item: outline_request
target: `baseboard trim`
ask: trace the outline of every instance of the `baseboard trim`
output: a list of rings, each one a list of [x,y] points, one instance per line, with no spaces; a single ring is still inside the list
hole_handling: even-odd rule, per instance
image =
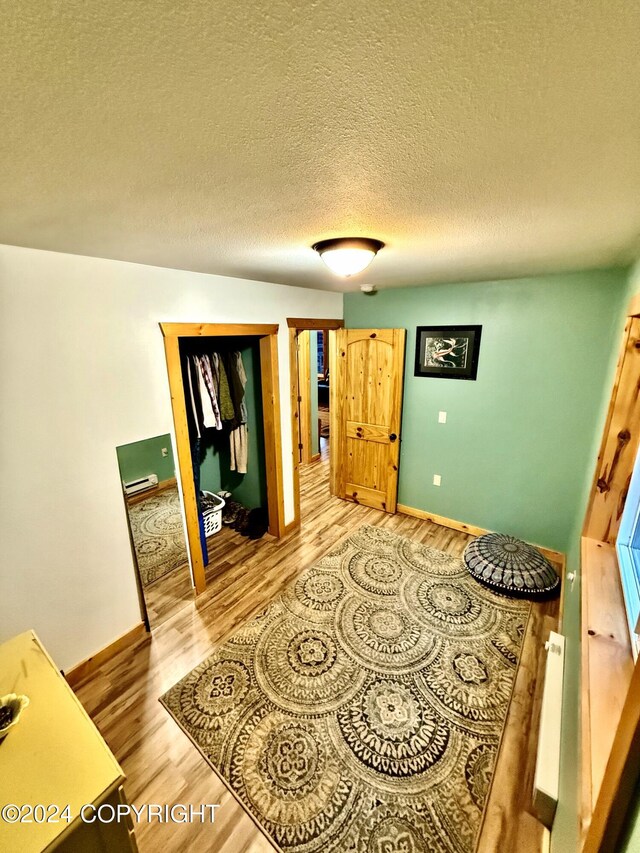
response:
[[[400,504],[397,504],[397,511],[403,514],[432,522],[439,525],[475,536],[479,536],[493,531],[445,517],[419,509]],[[566,558],[565,554],[561,552],[546,548],[535,543],[530,543],[540,551],[546,558],[555,563],[561,568],[563,578],[564,576]]]
[[[139,640],[147,632],[144,623],[140,623],[91,656],[82,661],[63,674],[68,684],[73,688],[104,663],[121,651]]]

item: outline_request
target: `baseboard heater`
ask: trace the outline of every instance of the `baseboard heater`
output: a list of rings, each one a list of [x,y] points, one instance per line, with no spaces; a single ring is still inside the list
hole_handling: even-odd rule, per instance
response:
[[[533,795],[533,808],[540,821],[550,830],[553,823],[558,800],[561,739],[565,645],[565,637],[552,631],[546,644],[547,656],[540,721]]]
[[[126,495],[131,496],[151,488],[158,485],[158,476],[154,474],[147,475],[149,476],[126,482],[123,481],[123,487]]]

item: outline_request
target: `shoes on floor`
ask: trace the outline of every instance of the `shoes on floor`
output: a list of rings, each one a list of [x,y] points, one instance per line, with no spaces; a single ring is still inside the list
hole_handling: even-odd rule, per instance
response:
[[[261,507],[250,511],[246,535],[252,540],[257,540],[263,537],[268,529],[268,511],[264,508]]]
[[[245,507],[241,507],[238,512],[234,521],[231,526],[236,530],[243,535],[248,525],[248,521],[250,513],[250,510]]]
[[[242,535],[254,540],[262,538],[267,531],[268,527],[268,511],[264,508],[257,508],[250,510],[245,507],[237,501],[232,500],[225,498],[226,503],[222,511],[222,525],[229,526],[237,531]],[[217,493],[222,497],[224,493]]]
[[[245,508],[238,502],[233,500],[226,500],[225,506],[222,511],[222,521],[223,525],[233,526],[238,518],[238,514]]]

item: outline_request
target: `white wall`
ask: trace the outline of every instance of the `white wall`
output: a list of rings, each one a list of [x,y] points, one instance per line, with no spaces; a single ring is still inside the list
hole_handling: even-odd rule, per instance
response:
[[[287,316],[342,318],[341,294],[0,245],[0,556],[0,641],[20,631],[34,627],[60,668],[69,668],[133,627],[140,618],[115,446],[173,431],[160,321],[280,323],[279,349],[285,503],[285,520],[292,520],[293,508]]]

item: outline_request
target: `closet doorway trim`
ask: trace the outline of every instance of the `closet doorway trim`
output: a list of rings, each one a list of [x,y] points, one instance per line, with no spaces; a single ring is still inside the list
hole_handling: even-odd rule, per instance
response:
[[[179,345],[180,338],[248,336],[259,338],[266,474],[269,532],[279,539],[284,533],[284,515],[278,356],[278,325],[235,324],[159,323],[164,341],[176,441],[176,446],[183,496],[188,538],[196,595],[206,590],[205,570],[202,555],[195,488],[193,478],[192,462]]]
[[[300,484],[299,463],[300,426],[298,412],[298,400],[300,393],[297,354],[297,340],[299,331],[333,331],[344,327],[344,321],[340,319],[293,318],[287,318],[287,323],[289,330],[289,352],[291,387],[291,419],[294,498],[294,519],[287,527],[287,532],[300,526]],[[334,461],[330,452],[329,464],[333,467]]]

